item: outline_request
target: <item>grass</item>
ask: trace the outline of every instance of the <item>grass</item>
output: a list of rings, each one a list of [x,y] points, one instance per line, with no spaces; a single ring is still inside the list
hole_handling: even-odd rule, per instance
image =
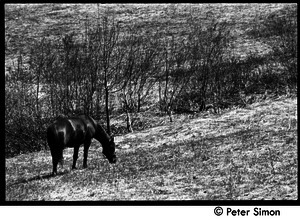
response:
[[[293,200],[297,199],[297,169],[298,165],[297,150],[297,98],[280,97],[273,100],[269,99],[250,105],[243,109],[239,108],[225,111],[218,115],[200,114],[193,118],[177,114],[175,122],[116,137],[118,162],[116,165],[110,165],[107,160],[103,158],[99,143],[93,142],[89,152],[87,169],[82,169],[82,147],[78,161],[78,170],[70,171],[73,149],[66,149],[64,153],[65,163],[64,168],[59,167],[57,176],[53,177],[49,176],[52,169],[50,151],[45,151],[17,156],[6,160],[6,200],[65,200],[69,201],[80,200],[245,200]]]
[[[102,157],[100,143],[93,142],[89,152],[87,169],[82,168],[82,148],[77,162],[78,170],[71,170],[73,149],[64,150],[65,164],[63,168],[59,167],[59,174],[54,177],[50,176],[52,168],[51,156],[49,151],[25,154],[6,160],[6,201],[61,200],[182,200],[258,200],[262,199],[291,200],[297,199],[297,169],[298,165],[297,150],[297,98],[281,97],[276,99],[269,99],[255,103],[243,109],[239,108],[228,110],[219,115],[205,114],[197,114],[192,117],[188,115],[174,115],[174,123],[167,122],[169,118],[148,113],[146,117],[140,117],[139,121],[147,120],[151,124],[143,130],[116,137],[116,141],[118,145],[117,154],[119,161],[116,165],[111,165]],[[175,5],[159,4],[147,4],[123,5],[111,5],[116,11],[116,19],[124,25],[134,25],[141,26],[141,32],[154,32],[158,27],[176,35],[187,32],[185,23],[191,15],[203,23],[210,20],[207,16],[211,11],[214,18],[232,25],[232,34],[236,39],[231,49],[241,57],[251,51],[261,54],[269,52],[267,46],[257,39],[250,39],[246,33],[258,14],[265,18],[270,13],[283,8],[286,4],[198,4],[194,5],[182,4]],[[92,18],[96,17],[97,5],[91,4],[53,5],[49,4],[31,5],[9,5],[5,6],[5,29],[6,45],[5,56],[6,68],[15,62],[20,51],[27,54],[35,40],[46,36],[52,39],[61,40],[61,36],[71,32],[84,33],[86,17],[92,24]],[[112,120],[113,125],[124,124],[124,116]],[[102,11],[104,6],[100,5]]]
[[[139,34],[150,34],[157,29],[172,33],[176,37],[189,32],[187,22],[191,17],[196,20],[204,24],[214,18],[220,21],[225,21],[232,26],[233,35],[237,38],[234,48],[230,49],[240,56],[243,56],[250,51],[258,51],[263,54],[269,50],[264,43],[252,40],[245,33],[246,29],[252,25],[256,16],[259,15],[266,17],[272,12],[282,9],[287,4],[254,4],[249,4],[148,4],[99,4],[100,14],[109,8],[115,12],[116,19],[125,27],[136,25],[140,27]],[[6,66],[11,66],[17,62],[17,58],[20,52],[26,56],[37,39],[48,38],[54,41],[61,41],[62,36],[67,34],[74,33],[79,36],[84,33],[86,26],[86,18],[92,26],[96,24],[95,20],[97,16],[97,4],[18,4],[5,4],[5,41],[6,45],[5,56],[5,62]]]

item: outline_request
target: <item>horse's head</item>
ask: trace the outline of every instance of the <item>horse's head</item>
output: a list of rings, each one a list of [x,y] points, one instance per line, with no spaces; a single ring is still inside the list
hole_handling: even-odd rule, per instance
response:
[[[117,159],[116,160],[115,148],[114,137],[112,137],[109,142],[108,146],[107,147],[103,147],[103,151],[102,152],[109,161],[109,163],[116,163]]]

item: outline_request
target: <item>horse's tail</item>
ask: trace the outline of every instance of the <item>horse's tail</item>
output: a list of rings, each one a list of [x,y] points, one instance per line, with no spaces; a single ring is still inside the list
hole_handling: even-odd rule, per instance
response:
[[[56,132],[56,129],[53,127],[49,127],[47,131],[47,139],[48,143],[51,153],[53,160],[63,165],[63,151],[65,139],[65,135],[64,132]]]
[[[63,166],[64,161],[62,160],[64,160],[63,156],[63,152],[65,139],[65,133],[63,132],[58,132],[58,143],[59,143],[57,147],[58,147],[57,155],[58,159],[58,163],[62,164],[60,165]]]

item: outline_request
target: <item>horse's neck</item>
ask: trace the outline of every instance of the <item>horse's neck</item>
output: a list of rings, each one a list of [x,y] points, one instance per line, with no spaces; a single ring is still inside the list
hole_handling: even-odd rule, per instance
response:
[[[95,121],[92,117],[88,116],[87,116],[94,126],[95,128],[96,134],[95,132],[94,138],[100,142],[103,147],[109,146],[110,139],[111,139],[109,135],[106,132],[102,126]]]
[[[96,125],[96,131],[95,138],[103,145],[101,146],[105,146],[109,144],[110,138],[110,137],[106,132],[101,125],[97,124]]]

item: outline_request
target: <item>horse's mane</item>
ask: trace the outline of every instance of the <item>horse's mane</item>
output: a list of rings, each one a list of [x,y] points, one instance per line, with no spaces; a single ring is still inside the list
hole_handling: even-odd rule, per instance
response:
[[[90,116],[89,115],[85,115],[92,123],[94,126],[96,130],[96,133],[99,134],[99,137],[95,137],[102,145],[106,145],[110,142],[111,138],[107,133],[103,127],[98,123]]]

